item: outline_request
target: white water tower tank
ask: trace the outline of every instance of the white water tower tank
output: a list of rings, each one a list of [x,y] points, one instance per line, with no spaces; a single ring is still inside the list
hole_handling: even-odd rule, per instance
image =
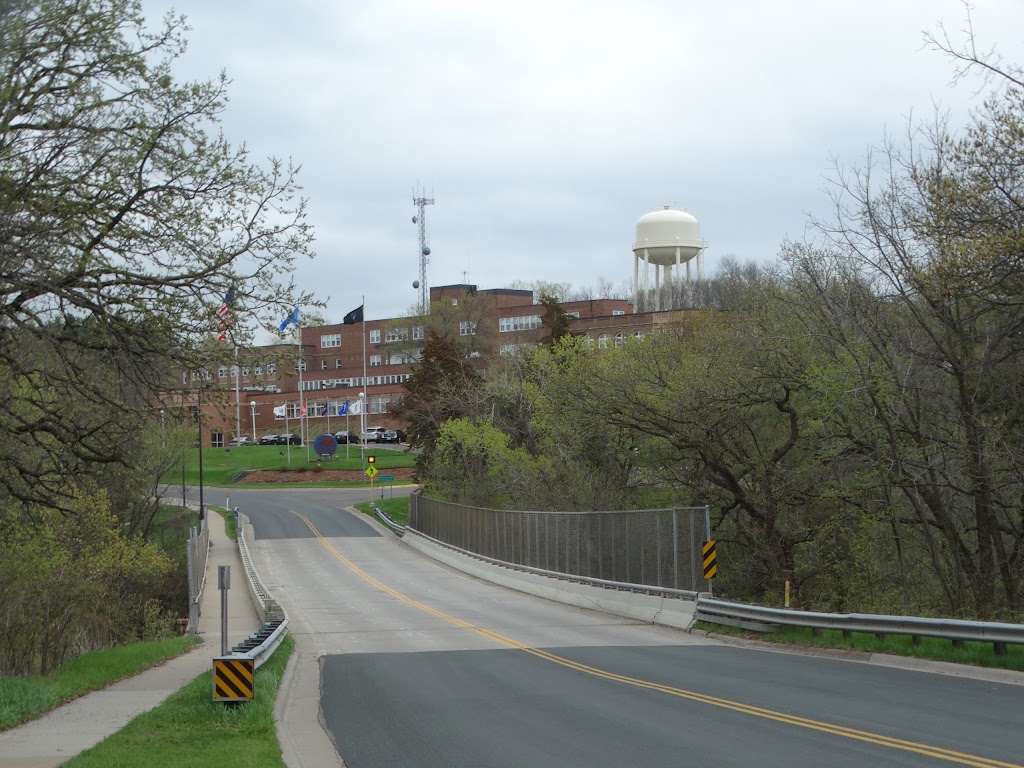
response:
[[[651,264],[655,265],[655,310],[660,309],[660,290],[664,277],[673,281],[675,270],[681,271],[684,263],[687,283],[691,280],[690,261],[696,257],[698,280],[703,277],[702,253],[705,248],[700,236],[698,219],[686,211],[668,206],[639,217],[636,226],[636,238],[633,245],[634,261],[634,307],[637,307],[640,277],[640,262],[644,261],[643,287],[646,295],[649,287],[649,268]],[[665,276],[665,267],[669,270]]]
[[[641,216],[636,225],[636,240],[633,246],[634,253],[646,251],[648,261],[661,265],[675,264],[678,256],[683,263],[696,256],[702,248],[699,230],[699,224],[696,218],[687,212],[667,206]]]

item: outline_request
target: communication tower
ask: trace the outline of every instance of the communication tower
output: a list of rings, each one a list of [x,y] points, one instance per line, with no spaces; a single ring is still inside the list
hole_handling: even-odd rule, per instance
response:
[[[419,279],[413,283],[413,287],[419,289],[419,311],[421,315],[429,314],[429,291],[427,282],[426,269],[431,250],[427,243],[425,221],[425,206],[434,204],[434,199],[416,194],[413,200],[414,204],[417,208],[417,215],[412,218],[413,224],[418,224],[419,234],[419,260],[420,266]]]

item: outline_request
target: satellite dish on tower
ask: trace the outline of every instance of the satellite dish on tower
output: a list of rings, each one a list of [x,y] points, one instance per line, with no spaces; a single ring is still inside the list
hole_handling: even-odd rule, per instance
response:
[[[431,254],[431,250],[428,246],[424,246],[422,249],[422,253],[424,256],[428,256]]]
[[[412,284],[412,286],[414,289],[418,289],[419,287],[419,282],[418,280],[414,280]]]

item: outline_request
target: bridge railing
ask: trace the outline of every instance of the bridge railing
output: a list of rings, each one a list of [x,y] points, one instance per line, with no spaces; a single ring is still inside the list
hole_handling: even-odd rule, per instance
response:
[[[409,527],[438,541],[493,560],[576,577],[693,592],[708,592],[710,584],[704,579],[700,552],[705,536],[707,507],[694,507],[619,511],[569,512],[500,510],[450,503],[413,494],[410,503]]]

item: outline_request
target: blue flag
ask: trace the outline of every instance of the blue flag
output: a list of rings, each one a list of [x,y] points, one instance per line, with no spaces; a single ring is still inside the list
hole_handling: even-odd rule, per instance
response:
[[[343,405],[338,411],[338,415],[346,415],[348,411],[349,406],[349,402],[350,401],[346,400]]]
[[[296,306],[292,312],[280,323],[279,328],[280,331],[284,331],[289,324],[297,324],[299,321],[299,310]]]

